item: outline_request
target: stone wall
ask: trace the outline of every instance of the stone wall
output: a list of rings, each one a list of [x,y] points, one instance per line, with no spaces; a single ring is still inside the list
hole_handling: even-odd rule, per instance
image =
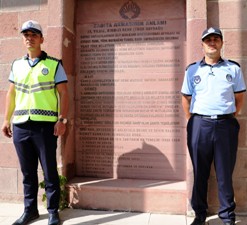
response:
[[[245,76],[245,80],[247,81],[247,45],[245,41],[247,33],[247,19],[246,15],[247,9],[247,1],[243,1],[239,0],[235,1],[234,0],[230,1],[226,0],[220,1],[207,0],[207,23],[208,27],[213,26],[217,26],[221,28],[224,38],[224,44],[222,52],[223,57],[239,62]],[[239,144],[238,155],[233,180],[235,192],[235,198],[237,206],[236,211],[239,212],[246,212],[247,208],[247,197],[246,193],[247,187],[247,144],[246,139],[247,133],[246,126],[247,106],[246,99],[244,105],[244,106],[239,117],[240,126],[241,126],[239,138]],[[212,169],[212,173],[209,184],[209,207],[211,211],[215,212],[218,208],[217,183],[213,166]]]
[[[240,63],[246,80],[247,66],[247,58],[246,43],[244,39],[246,35],[247,20],[246,13],[247,2],[239,0],[235,1],[221,0],[207,0],[203,1],[189,0],[187,3],[187,60],[188,64],[199,59],[202,56],[200,36],[202,31],[207,27],[213,26],[218,27],[222,30],[224,38],[224,45],[222,51],[222,57],[234,60]],[[247,157],[246,140],[246,121],[247,105],[245,100],[245,104],[238,119],[240,123],[241,127],[239,138],[239,145],[237,161],[233,178],[235,193],[235,198],[237,206],[236,211],[239,212],[246,212],[247,207],[246,188],[247,190],[246,168]],[[209,210],[211,212],[216,213],[219,205],[217,191],[217,182],[213,165],[212,166],[211,176],[209,182],[209,192],[208,196]],[[193,177],[190,159],[188,156],[187,175],[188,199],[188,211],[190,211],[191,207],[189,203],[193,181]]]
[[[20,34],[20,28],[23,22],[31,19],[39,22],[42,26],[45,40],[42,48],[49,54],[55,57],[63,60],[63,64],[69,79],[70,97],[70,111],[68,129],[64,137],[59,139],[59,146],[57,152],[59,171],[69,177],[73,175],[73,148],[74,150],[73,141],[73,88],[74,84],[73,77],[74,70],[73,66],[74,32],[74,20],[73,16],[74,12],[74,1],[50,0],[27,0],[23,1],[15,0],[11,1],[7,0],[0,0],[0,73],[0,101],[2,105],[0,109],[0,123],[3,123],[5,97],[8,87],[8,78],[12,61],[26,54],[26,50],[22,43],[22,38]],[[22,180],[22,176],[14,147],[11,140],[0,135],[0,186],[1,200],[12,201],[21,201],[23,195]],[[40,181],[44,177],[40,169],[39,173]],[[70,175],[66,172],[70,171]],[[67,170],[68,166],[70,170]]]
[[[21,36],[19,32],[21,26],[24,21],[31,19],[39,21],[43,28],[45,41],[42,48],[52,56],[63,59],[64,66],[69,78],[70,100],[70,109],[68,130],[63,138],[59,139],[58,158],[59,166],[61,173],[72,179],[76,174],[75,162],[74,119],[74,88],[76,85],[75,79],[76,75],[75,68],[77,63],[75,59],[76,44],[75,43],[75,9],[79,1],[73,0],[0,0],[0,101],[3,105],[0,108],[0,125],[3,121],[5,96],[8,88],[8,78],[11,65],[13,59],[20,57],[26,53],[22,43]],[[247,27],[247,19],[246,14],[247,0],[184,0],[186,4],[186,65],[202,57],[200,36],[202,32],[206,27],[217,26],[222,29],[224,37],[223,57],[238,61],[240,63],[245,75],[247,72],[247,48],[245,40]],[[0,135],[0,200],[13,201],[22,201],[22,177],[17,157],[12,143],[12,139],[8,139]],[[246,172],[247,164],[246,120],[247,112],[247,105],[246,103],[239,117],[241,127],[238,156],[234,178],[234,184],[236,196],[237,208],[237,212],[246,212],[247,208],[247,199],[246,195],[247,185]],[[216,213],[218,207],[216,177],[212,166],[212,173],[209,183],[209,210]],[[190,160],[187,156],[187,171],[186,175],[187,179],[188,202],[187,207],[189,212],[191,210],[189,202],[193,178]],[[42,173],[40,169],[40,177],[42,180]],[[140,2],[143,0],[134,0]]]

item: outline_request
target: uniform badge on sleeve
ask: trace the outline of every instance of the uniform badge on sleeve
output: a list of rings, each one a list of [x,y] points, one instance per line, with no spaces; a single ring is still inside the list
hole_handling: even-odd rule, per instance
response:
[[[45,75],[47,75],[49,72],[48,68],[43,68],[42,70],[42,74]]]
[[[231,82],[232,80],[232,75],[228,74],[226,76],[227,81]]]
[[[195,75],[197,76],[194,76],[194,82],[195,84],[199,84],[201,81],[201,77],[199,75]]]

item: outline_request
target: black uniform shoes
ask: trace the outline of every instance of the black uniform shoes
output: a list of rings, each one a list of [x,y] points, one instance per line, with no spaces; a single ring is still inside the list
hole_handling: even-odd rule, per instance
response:
[[[25,225],[34,220],[38,218],[39,218],[39,214],[37,210],[36,212],[24,212],[22,216],[11,225]]]
[[[59,214],[57,213],[52,213],[54,214],[49,214],[49,216],[48,225],[60,225],[60,221]]]
[[[24,212],[20,218],[15,221],[12,225],[26,225],[30,223],[32,221],[38,218],[39,218],[39,214],[37,210],[36,212]],[[60,225],[60,221],[59,214],[57,213],[53,213],[55,214],[49,214],[48,225]]]

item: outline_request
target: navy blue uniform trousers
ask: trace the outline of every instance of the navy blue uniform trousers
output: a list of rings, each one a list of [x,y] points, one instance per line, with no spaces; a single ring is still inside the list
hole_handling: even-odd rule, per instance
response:
[[[235,207],[234,196],[234,192],[232,182],[232,176],[236,160],[238,141],[238,135],[240,127],[236,118],[220,119],[216,119],[204,118],[200,116],[193,115],[189,120],[187,126],[187,142],[189,151],[193,166],[194,178],[194,182],[192,194],[191,204],[198,218],[205,219],[206,217],[208,207],[207,202],[208,181],[210,174],[211,165],[213,160],[216,173],[218,188],[218,194],[220,205],[218,213],[219,217],[225,222],[232,220],[235,220],[235,215],[234,211]]]
[[[45,188],[47,199],[47,209],[49,213],[57,213],[59,206],[60,191],[59,178],[57,168],[56,154],[57,142],[57,137],[53,135],[54,131],[54,127],[55,123],[51,122],[44,122],[28,121],[22,124],[17,124],[13,125],[13,137],[14,143],[19,160],[20,165],[23,176],[24,200],[25,212],[33,212],[38,210],[37,207],[38,183],[39,184],[37,170],[38,172],[38,162],[40,161],[41,166],[44,174]]]

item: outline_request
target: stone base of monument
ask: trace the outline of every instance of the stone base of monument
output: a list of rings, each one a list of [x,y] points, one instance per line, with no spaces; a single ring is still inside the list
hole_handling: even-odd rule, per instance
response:
[[[106,179],[88,178],[76,177],[68,183],[67,187],[69,199],[69,205],[73,208],[89,209],[106,210],[119,211],[142,212],[165,213],[180,214],[186,214],[187,197],[186,185],[186,181],[175,181],[153,180],[123,179]]]

